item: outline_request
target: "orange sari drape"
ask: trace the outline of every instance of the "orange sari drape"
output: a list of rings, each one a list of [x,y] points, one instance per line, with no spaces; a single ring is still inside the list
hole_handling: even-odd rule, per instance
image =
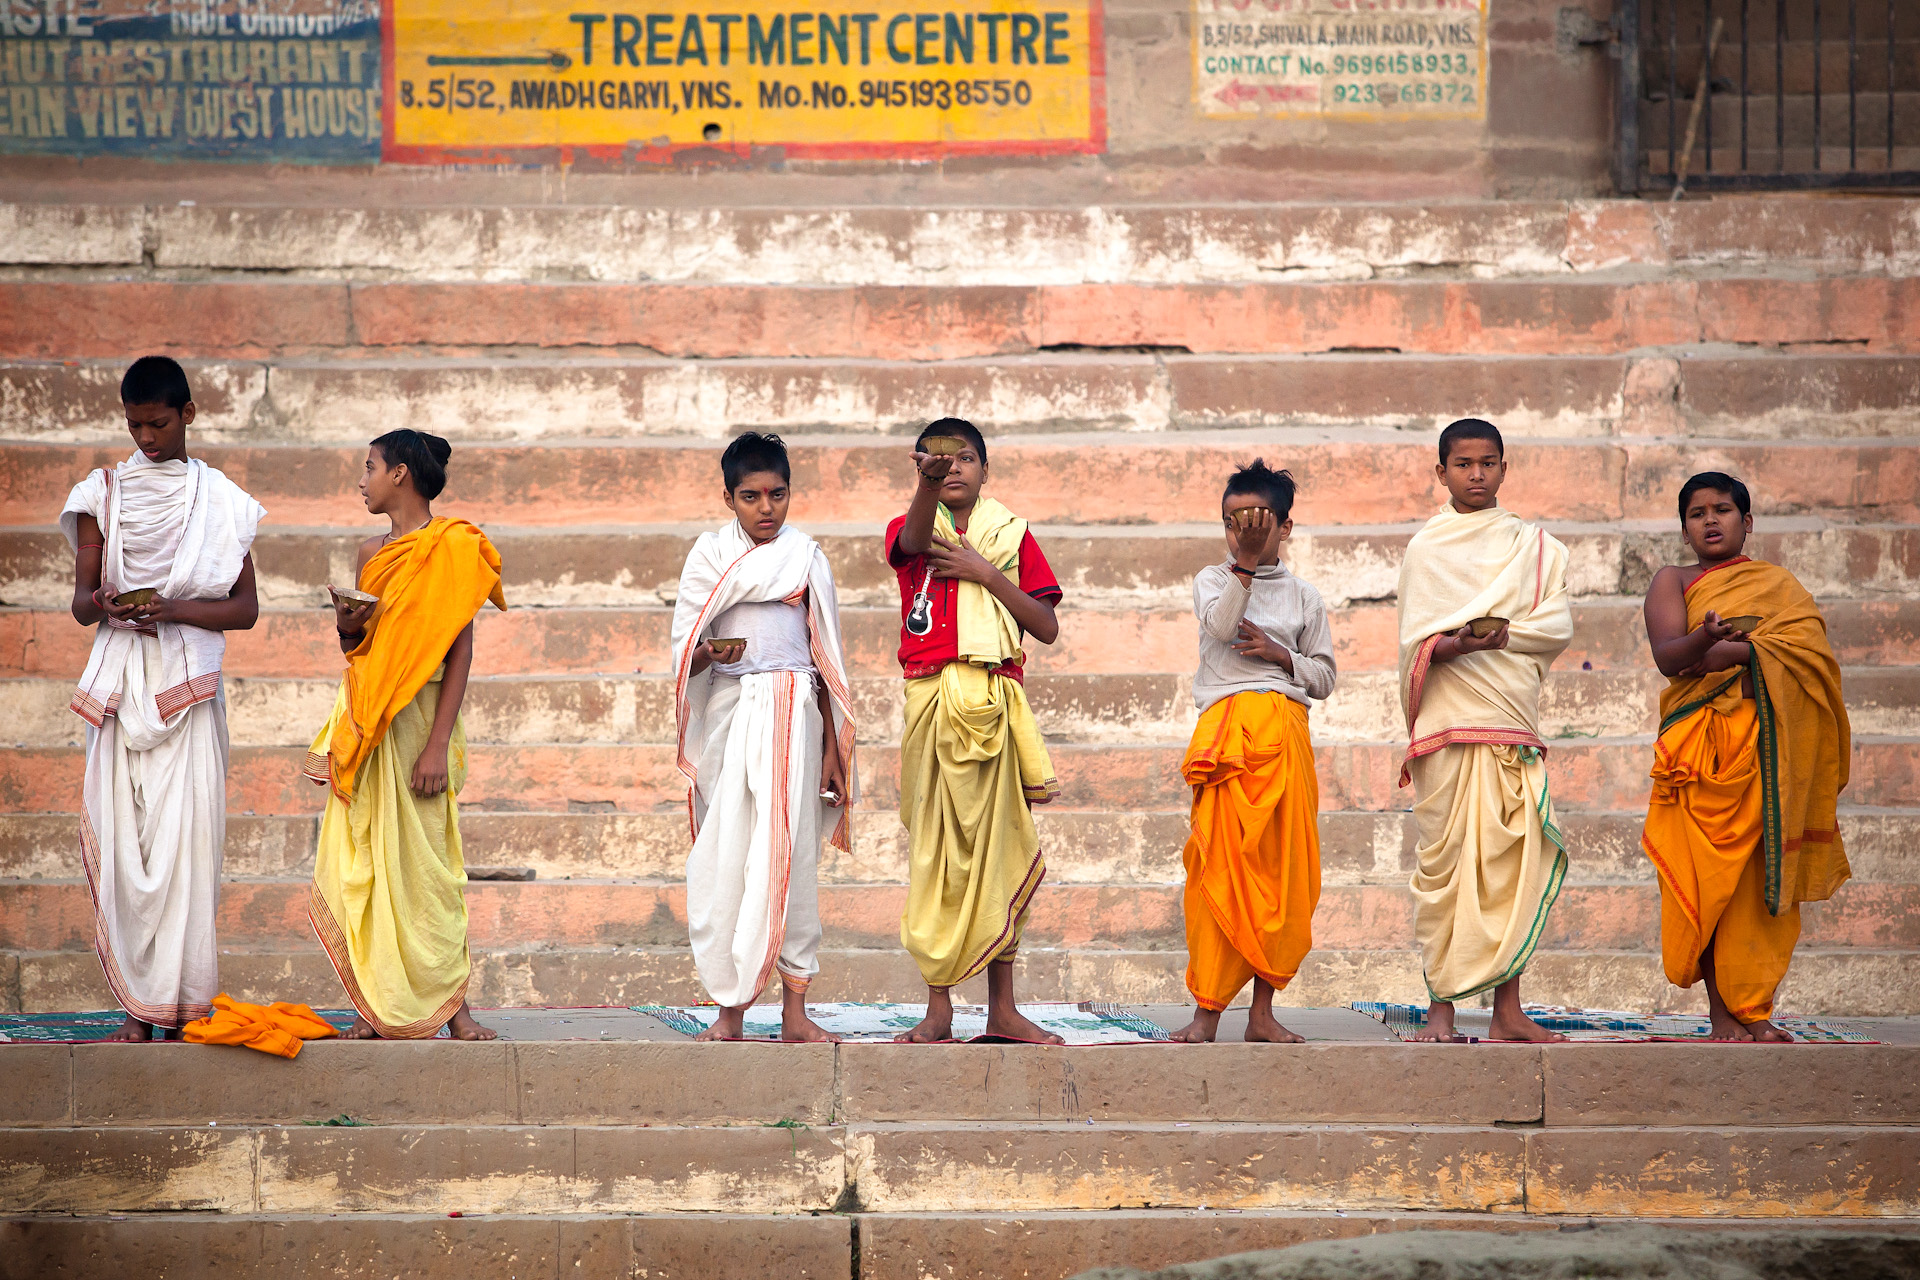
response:
[[[213,1012],[207,1017],[189,1023],[182,1031],[182,1039],[189,1043],[243,1046],[290,1059],[297,1057],[305,1040],[335,1037],[338,1031],[304,1004],[276,1003],[265,1006],[237,1001],[222,993],[213,1000]]]
[[[1742,559],[1701,574],[1687,590],[1688,627],[1698,627],[1710,608],[1724,617],[1756,614],[1764,619],[1752,634],[1754,697],[1742,695],[1742,668],[1673,678],[1662,696],[1662,719],[1642,848],[1658,872],[1661,887],[1663,964],[1670,982],[1684,988],[1700,980],[1702,955],[1712,942],[1716,989],[1735,1017],[1747,1023],[1770,1018],[1776,989],[1785,976],[1800,929],[1799,903],[1827,899],[1850,875],[1836,816],[1838,794],[1848,778],[1851,731],[1840,692],[1839,669],[1814,600],[1786,569]]]
[[[1193,788],[1191,832],[1183,854],[1187,877],[1184,906],[1189,957],[1187,985],[1200,1008],[1221,1011],[1256,975],[1279,989],[1290,983],[1311,946],[1311,920],[1320,892],[1318,793],[1307,707],[1275,692],[1241,692],[1213,705],[1202,714],[1182,766],[1183,777]]]
[[[344,802],[351,802],[355,777],[398,713],[413,701],[443,661],[456,638],[488,600],[505,610],[498,553],[478,526],[462,519],[441,517],[381,548],[361,571],[359,589],[381,598],[361,644],[347,655],[346,713],[337,720],[327,753],[332,790]]]

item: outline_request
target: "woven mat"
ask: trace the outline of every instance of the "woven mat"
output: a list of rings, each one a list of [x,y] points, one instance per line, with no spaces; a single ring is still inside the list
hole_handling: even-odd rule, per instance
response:
[[[103,1011],[0,1014],[0,1043],[84,1043],[104,1040],[123,1024],[125,1014],[117,1010]],[[350,1027],[355,1015],[353,1009],[316,1011],[318,1015],[343,1033]]]
[[[1604,1010],[1584,1010],[1553,1006],[1523,1005],[1525,1013],[1541,1025],[1578,1042],[1709,1041],[1711,1024],[1705,1016],[1674,1014],[1643,1014]],[[1880,1042],[1858,1025],[1841,1019],[1780,1016],[1772,1021],[1802,1042],[1874,1044]],[[1384,1023],[1400,1040],[1407,1040],[1427,1022],[1425,1006],[1354,1001],[1351,1007]],[[1488,1039],[1491,1010],[1456,1006],[1456,1031],[1473,1038]]]
[[[1062,1037],[1068,1045],[1124,1044],[1167,1041],[1169,1032],[1124,1006],[1091,1002],[1020,1004],[1020,1012],[1046,1030]],[[806,1006],[810,1017],[825,1029],[850,1041],[889,1041],[919,1023],[926,1014],[925,1004],[885,1003],[811,1003]],[[719,1014],[717,1006],[681,1007],[650,1005],[632,1007],[691,1037],[711,1027]],[[775,1004],[760,1004],[749,1010],[744,1021],[744,1039],[777,1041],[780,1036],[780,1007]],[[986,1006],[954,1004],[953,1041],[985,1040]]]

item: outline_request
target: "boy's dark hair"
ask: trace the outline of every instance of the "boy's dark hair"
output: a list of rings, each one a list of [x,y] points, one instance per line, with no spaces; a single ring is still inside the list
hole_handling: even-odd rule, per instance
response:
[[[1270,469],[1260,457],[1251,463],[1239,468],[1229,477],[1222,495],[1223,509],[1226,498],[1240,494],[1253,494],[1264,498],[1272,511],[1276,524],[1289,519],[1296,491],[1296,484],[1289,471]]]
[[[446,481],[446,465],[451,455],[451,446],[444,438],[406,428],[400,428],[382,435],[369,443],[378,450],[388,466],[406,465],[415,488],[422,498],[431,501],[443,491]]]
[[[770,472],[778,475],[784,482],[791,483],[790,463],[784,441],[776,434],[748,431],[742,433],[729,443],[722,456],[721,463],[726,490],[733,492],[747,476],[760,472]]]
[[[1692,475],[1679,490],[1678,511],[1680,518],[1684,524],[1691,496],[1700,491],[1714,491],[1728,494],[1743,517],[1751,515],[1751,501],[1749,489],[1737,478],[1723,472],[1711,471]]]
[[[1453,422],[1444,428],[1439,438],[1438,447],[1439,462],[1444,467],[1448,462],[1450,450],[1456,442],[1475,439],[1491,441],[1504,459],[1504,441],[1499,431],[1492,423],[1476,418],[1465,418]]]
[[[124,374],[120,387],[120,395],[123,405],[162,404],[171,409],[181,410],[192,398],[186,374],[178,362],[167,356],[146,356],[136,360]]]
[[[987,464],[987,448],[982,434],[971,422],[955,417],[945,417],[932,422],[920,431],[915,442],[916,450],[927,438],[942,436],[958,437],[968,441],[975,449],[983,466]]]

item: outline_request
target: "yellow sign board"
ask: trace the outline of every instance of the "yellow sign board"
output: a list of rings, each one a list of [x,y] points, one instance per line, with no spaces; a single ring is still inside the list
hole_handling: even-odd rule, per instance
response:
[[[1487,72],[1484,0],[1194,0],[1192,39],[1194,98],[1204,116],[1218,118],[1262,116],[1376,119],[1485,119]]]
[[[658,0],[659,8],[627,11],[582,0],[387,0],[387,159],[405,162],[522,160],[550,152],[657,159],[694,147],[745,153],[771,148],[796,157],[905,157],[971,153],[1099,152],[1105,145],[1104,48],[1100,0],[816,0],[803,10],[794,0]]]

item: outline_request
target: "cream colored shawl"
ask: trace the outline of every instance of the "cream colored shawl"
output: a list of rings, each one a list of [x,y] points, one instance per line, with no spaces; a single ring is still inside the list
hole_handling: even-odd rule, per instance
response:
[[[1539,731],[1539,698],[1546,672],[1571,640],[1573,628],[1566,577],[1568,553],[1564,544],[1500,507],[1462,514],[1449,503],[1411,539],[1400,571],[1398,591],[1401,701],[1411,739],[1408,761],[1455,743],[1505,743],[1545,750]],[[1506,649],[1464,654],[1436,667],[1431,660],[1438,638],[1484,615],[1508,619],[1509,641]],[[1402,786],[1410,780],[1403,766]]]
[[[956,619],[958,656],[961,661],[991,669],[1011,662],[1024,664],[1020,627],[1005,606],[983,585],[962,580],[957,586]],[[966,542],[1017,585],[1019,578],[1019,554],[1029,523],[992,498],[980,497],[972,509],[965,535],[957,532],[950,510],[942,503],[937,509],[933,534],[951,543]]]

